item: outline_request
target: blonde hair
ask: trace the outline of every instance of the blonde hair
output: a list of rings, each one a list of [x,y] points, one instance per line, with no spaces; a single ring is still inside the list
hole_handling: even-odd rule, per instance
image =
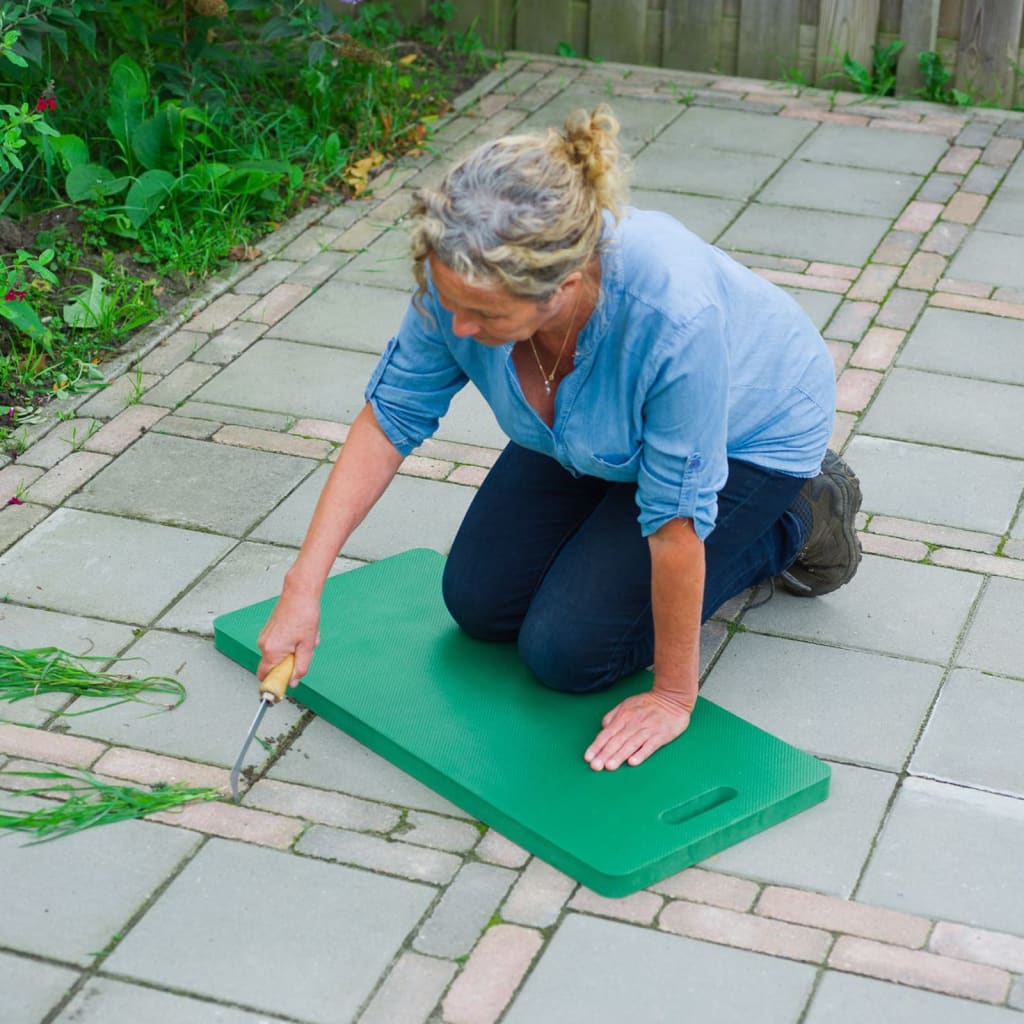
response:
[[[431,253],[471,284],[503,286],[510,294],[542,302],[551,297],[568,274],[583,268],[593,256],[602,238],[604,209],[618,218],[627,193],[627,173],[616,142],[620,125],[609,107],[603,103],[591,112],[576,110],[567,117],[563,130],[548,129],[546,133],[507,136],[480,146],[449,171],[438,189],[418,189],[412,213],[411,245],[419,298],[426,290],[426,262]]]

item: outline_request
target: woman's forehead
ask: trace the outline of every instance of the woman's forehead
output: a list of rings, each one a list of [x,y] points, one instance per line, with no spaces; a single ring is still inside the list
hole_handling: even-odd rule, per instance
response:
[[[484,285],[471,283],[432,254],[429,258],[431,278],[443,302],[487,312],[497,312],[520,308],[525,305],[534,305],[531,300],[512,295],[502,285]]]

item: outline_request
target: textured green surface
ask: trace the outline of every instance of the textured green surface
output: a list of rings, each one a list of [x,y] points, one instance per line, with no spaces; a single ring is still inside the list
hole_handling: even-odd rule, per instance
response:
[[[439,592],[443,556],[417,549],[329,579],[323,595],[321,641],[311,671],[293,693],[297,700],[484,822],[599,893],[619,897],[649,885],[825,799],[831,774],[828,766],[701,698],[687,734],[638,767],[597,774],[583,762],[582,753],[599,729],[603,714],[627,695],[650,687],[650,673],[638,673],[601,695],[569,696],[543,689],[521,664],[512,645],[483,644],[461,634],[446,612]],[[274,606],[272,599],[217,618],[214,642],[220,651],[253,671],[260,660],[255,639]]]

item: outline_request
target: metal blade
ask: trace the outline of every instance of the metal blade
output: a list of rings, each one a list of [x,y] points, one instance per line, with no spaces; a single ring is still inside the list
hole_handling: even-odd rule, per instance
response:
[[[245,756],[266,711],[275,701],[265,695],[261,700],[259,709],[249,730],[230,775],[231,786],[234,802],[239,803],[239,790],[238,786],[240,774]]]

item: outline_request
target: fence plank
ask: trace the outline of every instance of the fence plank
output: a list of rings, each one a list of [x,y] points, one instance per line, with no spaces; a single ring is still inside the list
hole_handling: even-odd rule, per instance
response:
[[[588,56],[592,58],[639,64],[644,62],[647,30],[647,0],[590,0]]]
[[[454,6],[452,26],[458,31],[464,31],[472,27],[480,36],[485,46],[499,50],[509,49],[514,45],[513,30],[514,11],[499,0],[459,0]]]
[[[901,32],[901,18],[902,0],[881,0],[879,12],[878,33],[898,37]]]
[[[938,31],[938,36],[943,38],[952,39],[958,39],[962,15],[963,0],[941,0]]]
[[[938,31],[940,0],[903,0],[900,35],[905,45],[899,56],[897,72],[897,94],[910,95],[924,85],[924,76],[920,69],[918,54],[922,52],[935,50]]]
[[[1011,105],[1016,79],[1010,62],[1017,59],[1016,41],[1020,38],[1022,19],[1024,15],[1024,0],[1001,0],[997,3],[980,0],[965,0],[961,24],[955,81],[957,88],[967,93],[975,100],[992,101],[1007,106]]]
[[[572,42],[572,0],[519,0],[516,18],[515,45],[517,49],[540,53],[555,54],[559,42]]]
[[[722,19],[722,0],[665,0],[662,63],[664,67],[704,71],[717,70]]]
[[[785,71],[796,68],[799,61],[799,36],[800,0],[744,0],[740,13],[737,64],[737,75],[755,78],[780,79]]]
[[[876,39],[879,10],[879,0],[822,0],[818,38],[815,81],[817,85],[826,87],[839,81],[834,76],[834,72],[841,68],[841,58],[845,54],[867,67],[872,65],[872,47]]]

